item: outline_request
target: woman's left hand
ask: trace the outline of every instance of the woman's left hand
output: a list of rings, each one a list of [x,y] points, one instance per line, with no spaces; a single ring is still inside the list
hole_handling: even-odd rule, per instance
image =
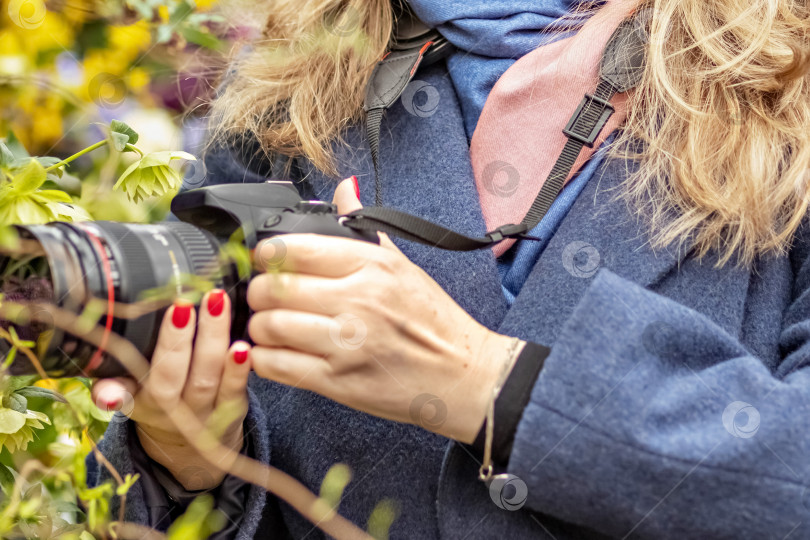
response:
[[[248,302],[255,313],[249,322],[249,334],[257,346],[250,351],[253,368],[260,376],[293,386],[311,390],[353,408],[388,419],[415,424],[462,442],[473,442],[482,424],[493,389],[508,358],[511,338],[494,333],[476,322],[429,276],[400,252],[388,238],[381,234],[381,246],[360,241],[319,235],[295,234],[272,238],[257,247],[255,259],[271,272],[253,278],[248,289]],[[350,179],[339,184],[334,200],[342,214],[361,208]]]

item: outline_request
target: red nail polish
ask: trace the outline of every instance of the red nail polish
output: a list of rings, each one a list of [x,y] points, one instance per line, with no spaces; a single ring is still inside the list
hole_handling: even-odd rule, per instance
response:
[[[208,311],[211,316],[216,317],[222,314],[224,307],[224,301],[225,291],[220,289],[215,289],[209,293],[207,304]]]
[[[183,303],[175,303],[172,316],[172,323],[176,328],[181,329],[187,325],[191,317],[191,311],[193,306],[191,304]]]
[[[106,411],[117,411],[120,409],[121,405],[121,401],[116,399],[116,400],[109,401],[105,401],[103,404],[105,408]]]
[[[360,198],[359,183],[357,177],[353,175],[351,178],[354,188],[357,199],[359,200]]]
[[[237,350],[233,352],[234,361],[238,364],[242,364],[247,360],[248,356],[248,350]]]

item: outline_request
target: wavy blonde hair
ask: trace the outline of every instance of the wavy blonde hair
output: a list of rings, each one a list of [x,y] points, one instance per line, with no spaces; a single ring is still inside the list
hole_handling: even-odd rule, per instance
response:
[[[646,71],[632,98],[626,123],[611,151],[612,156],[637,160],[638,166],[623,185],[623,195],[648,221],[652,245],[661,247],[690,240],[698,256],[717,250],[722,265],[733,258],[746,265],[762,254],[785,252],[808,209],[810,190],[810,10],[808,0],[651,0],[642,2],[652,14]],[[391,0],[271,0],[264,36],[236,60],[230,82],[212,106],[216,137],[253,135],[268,155],[304,156],[325,173],[335,173],[331,150],[345,128],[361,120],[364,87],[375,64],[387,48],[393,25]]]

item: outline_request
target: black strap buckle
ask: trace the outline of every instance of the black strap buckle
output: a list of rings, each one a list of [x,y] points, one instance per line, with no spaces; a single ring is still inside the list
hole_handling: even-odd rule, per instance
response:
[[[528,225],[522,224],[509,224],[501,226],[486,234],[485,236],[490,239],[493,243],[497,243],[507,238],[518,238],[528,231]]]
[[[596,140],[609,119],[615,111],[615,108],[606,100],[590,94],[586,94],[583,100],[578,107],[563,131],[566,136],[577,141],[590,148],[594,146]]]

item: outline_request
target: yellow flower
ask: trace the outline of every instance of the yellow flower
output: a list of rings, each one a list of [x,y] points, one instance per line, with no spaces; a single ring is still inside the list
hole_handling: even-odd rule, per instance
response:
[[[33,383],[34,385],[38,387],[56,391],[58,390],[58,384],[57,380],[53,379],[40,379]]]
[[[196,0],[197,11],[207,11],[217,3],[217,0]]]
[[[25,451],[28,444],[34,440],[34,429],[44,429],[43,423],[50,424],[50,420],[47,415],[41,412],[28,409],[23,413],[7,408],[0,408],[0,448],[5,447],[11,452],[20,451]]]
[[[148,154],[131,165],[121,176],[115,185],[113,189],[123,189],[132,201],[139,202],[145,198],[155,196],[161,196],[178,190],[182,181],[180,173],[177,169],[171,167],[170,162],[176,159],[197,160],[194,156],[185,152],[177,151],[162,151]]]
[[[40,23],[29,28],[13,25],[8,27],[16,33],[30,58],[36,59],[39,53],[60,50],[71,46],[75,39],[75,32],[70,23],[58,14],[48,10]]]
[[[133,60],[137,57],[140,52],[144,51],[150,46],[152,39],[151,31],[147,22],[142,20],[134,24],[125,26],[112,26],[108,27],[108,49],[120,51]]]
[[[131,69],[129,72],[128,77],[129,88],[135,92],[140,91],[148,85],[150,81],[149,73],[145,69],[136,67]]]

